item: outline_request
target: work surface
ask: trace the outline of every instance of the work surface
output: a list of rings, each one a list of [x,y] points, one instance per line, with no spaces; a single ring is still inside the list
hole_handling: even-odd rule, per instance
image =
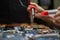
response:
[[[1,27],[12,27],[12,26],[17,28],[18,27],[18,29],[14,29],[15,31],[11,31],[11,28],[10,31],[7,31],[7,30],[2,30],[2,32],[0,32],[0,40],[59,40],[60,38],[58,37],[58,31],[56,35],[54,32],[53,33],[49,33],[51,29],[48,27],[43,25],[37,25],[37,24],[36,25],[33,25],[33,28],[37,28],[37,30],[32,30],[32,29],[30,29],[30,24],[27,24],[25,23],[25,24],[4,24],[4,25],[1,25]],[[21,31],[20,32],[18,31],[18,33],[16,32],[17,30],[20,30],[20,28],[19,27],[22,27],[24,29]],[[48,32],[47,33],[45,33],[48,30]],[[27,28],[29,28],[27,29]],[[24,28],[23,27],[24,27]],[[22,33],[21,32],[22,32]],[[43,33],[44,32],[44,33]],[[54,34],[53,33],[54,33]]]
[[[40,37],[37,37],[37,33],[33,36],[31,36],[33,33],[32,34],[28,33],[27,32],[28,36],[24,34],[25,35],[17,33],[14,34],[4,33],[2,37],[0,35],[0,40],[32,40],[30,39],[37,40],[59,40],[60,38],[59,39],[58,35],[57,35],[54,36],[50,34],[50,36],[47,36],[46,33],[44,37],[44,35],[41,36],[40,34]],[[29,35],[30,37],[31,38],[28,37]],[[35,35],[36,35],[36,36],[35,37]]]

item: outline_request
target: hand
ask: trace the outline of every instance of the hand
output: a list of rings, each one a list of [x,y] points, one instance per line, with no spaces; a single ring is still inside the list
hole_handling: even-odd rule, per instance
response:
[[[30,14],[31,12],[32,5],[35,10],[35,13],[38,13],[39,11],[39,13],[45,10],[37,4],[35,3],[30,2],[30,4],[27,9],[29,12]]]
[[[56,26],[56,28],[60,28],[60,7],[57,8],[58,12],[54,15],[56,16],[41,16],[40,14],[40,19],[41,19],[49,23],[52,22],[50,23]]]
[[[44,19],[43,20],[49,23],[50,21],[51,23],[52,24],[56,26],[56,28],[60,28],[60,7],[57,8],[58,12],[54,15],[56,16],[42,16],[42,18],[40,14],[40,18],[41,17],[40,19]]]
[[[58,11],[54,17],[55,19],[54,24],[58,26],[60,26],[60,7],[56,8],[58,9]]]

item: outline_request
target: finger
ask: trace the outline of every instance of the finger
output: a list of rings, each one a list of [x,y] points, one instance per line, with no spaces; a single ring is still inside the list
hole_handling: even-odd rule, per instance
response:
[[[60,6],[56,9],[60,10]]]
[[[60,11],[58,11],[55,15],[54,17],[56,18],[56,17],[60,16]]]
[[[30,4],[37,5],[38,5],[38,4],[31,2],[30,3]]]

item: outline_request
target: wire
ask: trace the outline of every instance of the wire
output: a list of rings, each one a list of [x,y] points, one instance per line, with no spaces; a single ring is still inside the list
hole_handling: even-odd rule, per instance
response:
[[[19,0],[19,1],[21,5],[22,6],[26,8],[27,8],[27,6],[23,4],[22,0]]]

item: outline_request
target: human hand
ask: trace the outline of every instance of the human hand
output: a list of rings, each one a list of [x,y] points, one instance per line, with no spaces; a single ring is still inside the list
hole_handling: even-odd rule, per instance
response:
[[[58,26],[60,26],[60,7],[56,8],[58,9],[58,12],[55,14],[54,19],[55,19],[54,24]]]
[[[31,13],[31,9],[34,8],[35,9],[35,13],[39,13],[45,10],[37,4],[35,3],[30,2],[30,4],[27,9],[29,13]]]

